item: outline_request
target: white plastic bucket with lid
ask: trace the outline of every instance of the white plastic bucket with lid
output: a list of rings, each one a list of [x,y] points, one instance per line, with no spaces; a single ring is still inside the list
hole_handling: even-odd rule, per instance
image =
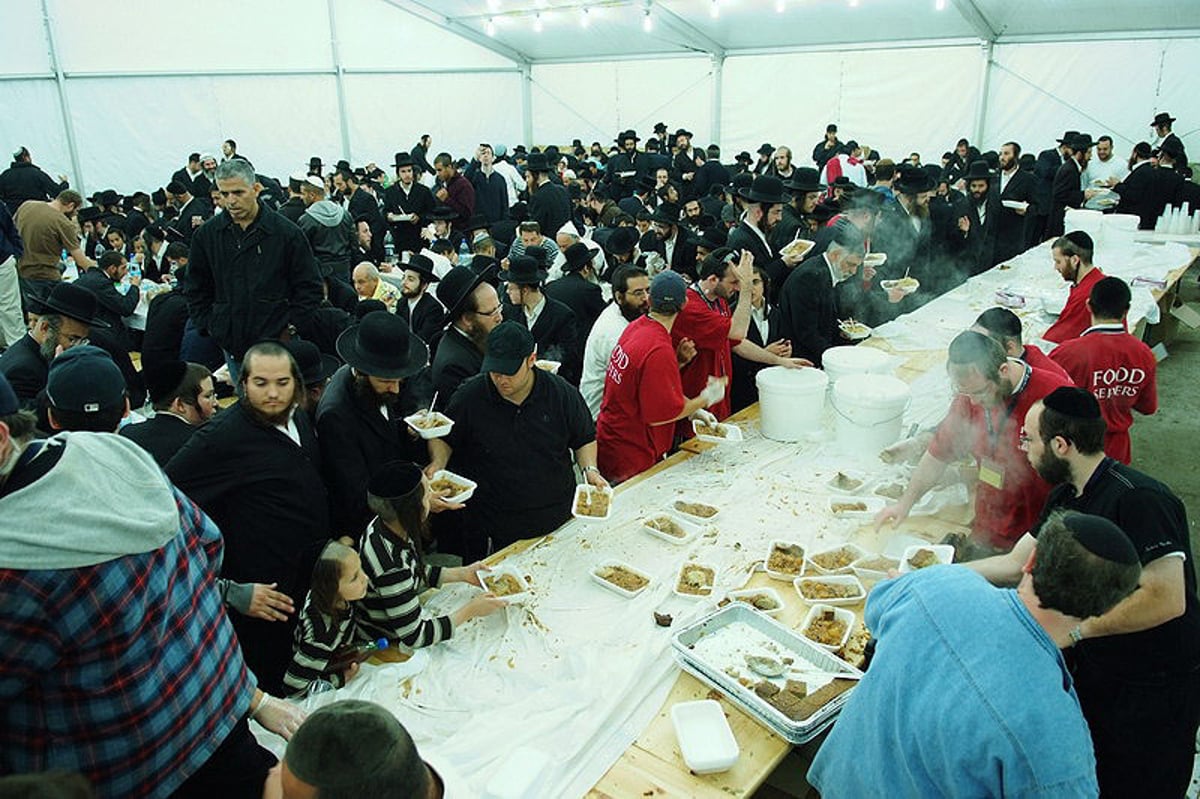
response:
[[[1102,228],[1104,213],[1096,210],[1067,208],[1064,215],[1064,226],[1065,232],[1082,231],[1087,233],[1094,238],[1099,236]]]
[[[911,402],[911,390],[908,384],[895,377],[870,374],[843,376],[834,385],[831,399],[836,417],[837,444],[841,453],[867,456],[874,455],[899,439],[903,417]]]
[[[874,347],[844,345],[828,348],[822,355],[822,367],[828,378],[830,385],[834,385],[839,378],[849,375],[870,373],[887,374],[890,358],[886,352]]]
[[[760,406],[760,424],[763,435],[767,438],[778,441],[798,441],[821,428],[828,378],[824,371],[812,368],[793,369],[780,366],[774,366],[759,371],[756,377]]]

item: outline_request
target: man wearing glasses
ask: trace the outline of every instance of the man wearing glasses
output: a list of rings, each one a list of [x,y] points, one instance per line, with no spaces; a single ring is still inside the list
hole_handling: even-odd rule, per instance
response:
[[[488,334],[502,321],[502,306],[496,289],[484,279],[489,273],[477,273],[469,267],[455,267],[442,278],[437,288],[437,297],[447,310],[443,324],[447,326],[438,344],[432,366],[434,386],[439,410],[446,408],[462,381],[481,372]]]
[[[940,481],[948,464],[971,454],[979,469],[975,493],[975,511],[972,527],[972,549],[987,554],[1010,550],[1018,539],[1033,526],[1051,488],[1033,469],[1020,446],[1021,424],[1030,406],[1070,380],[1028,365],[1019,360],[1007,358],[1001,345],[981,333],[966,330],[950,342],[947,370],[956,395],[945,419],[941,422],[902,496],[876,515],[876,529],[885,522],[902,523],[916,503]]]

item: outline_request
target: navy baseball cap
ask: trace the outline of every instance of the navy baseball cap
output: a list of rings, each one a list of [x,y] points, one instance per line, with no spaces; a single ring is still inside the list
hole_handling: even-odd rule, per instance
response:
[[[685,279],[680,273],[669,270],[665,270],[654,276],[651,282],[650,291],[650,302],[652,310],[669,313],[676,312],[683,307],[686,300],[687,283]]]
[[[50,406],[62,410],[92,413],[108,410],[124,404],[126,393],[125,380],[120,370],[104,350],[88,345],[80,345],[67,350],[53,360],[50,366],[46,391]]]

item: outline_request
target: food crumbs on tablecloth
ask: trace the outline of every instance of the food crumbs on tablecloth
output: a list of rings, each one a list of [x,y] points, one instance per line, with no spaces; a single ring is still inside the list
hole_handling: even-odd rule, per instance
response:
[[[715,701],[719,701],[725,698],[724,694],[719,691],[715,689],[711,689],[705,694],[705,698],[710,699]]]
[[[515,659],[510,657],[507,661],[507,664],[510,669],[515,669]]]
[[[655,612],[653,613],[654,619],[657,625],[663,627],[670,627],[673,622],[673,616],[670,614]]]

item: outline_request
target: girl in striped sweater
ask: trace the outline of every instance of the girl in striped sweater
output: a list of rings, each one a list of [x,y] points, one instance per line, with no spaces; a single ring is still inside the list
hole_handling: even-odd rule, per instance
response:
[[[300,619],[295,631],[295,646],[293,660],[284,678],[285,685],[295,694],[303,693],[316,681],[325,680],[339,688],[359,671],[357,662],[340,672],[330,667],[336,653],[343,648],[365,642],[365,635],[358,629],[356,616],[361,612],[355,607],[367,592],[368,582],[360,557],[351,547],[337,541],[330,541],[323,550],[314,567],[310,587]]]
[[[428,522],[431,492],[427,478],[417,465],[405,461],[392,461],[380,467],[368,483],[368,507],[377,516],[369,525],[362,543],[362,567],[370,584],[361,603],[360,626],[370,636],[397,640],[412,648],[424,647],[449,638],[457,626],[470,619],[491,614],[508,603],[488,593],[478,594],[453,613],[435,618],[423,617],[419,596],[424,590],[451,582],[464,582],[480,587],[478,572],[486,567],[480,562],[461,567],[438,567],[425,565],[420,547]]]

